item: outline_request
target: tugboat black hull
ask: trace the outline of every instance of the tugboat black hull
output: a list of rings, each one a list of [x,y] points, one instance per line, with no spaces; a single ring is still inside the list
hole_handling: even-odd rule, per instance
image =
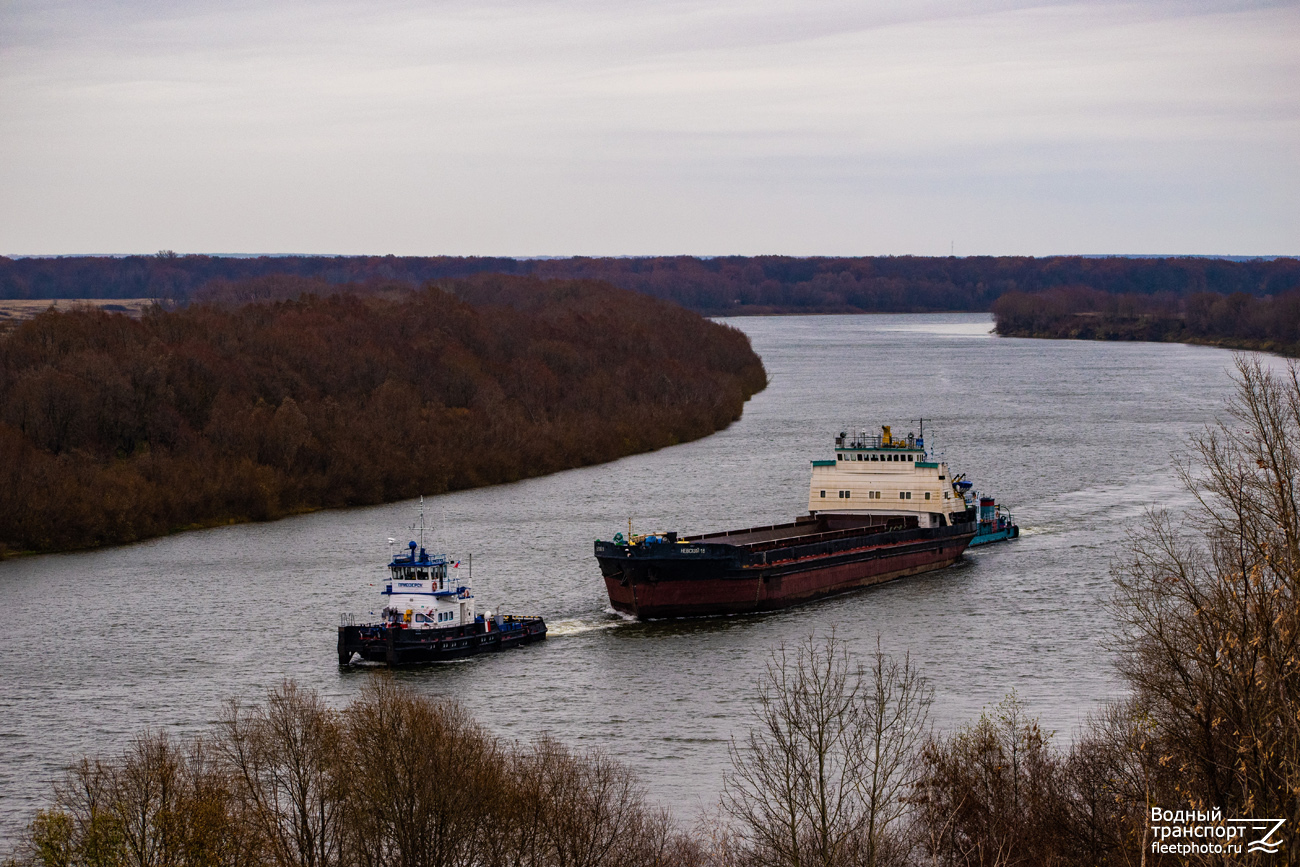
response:
[[[778,609],[949,566],[962,556],[977,528],[971,523],[948,527],[891,529],[883,525],[828,529],[825,520],[802,519],[796,522],[660,544],[629,546],[597,541],[595,551],[613,608],[643,619],[721,615]]]
[[[389,624],[355,625],[338,626],[338,653],[340,665],[349,665],[358,655],[362,661],[385,663],[390,666],[418,665],[449,660],[486,652],[495,652],[545,640],[547,629],[542,617],[522,617],[506,616],[499,628],[493,623],[476,622],[464,626],[438,629],[411,629]]]

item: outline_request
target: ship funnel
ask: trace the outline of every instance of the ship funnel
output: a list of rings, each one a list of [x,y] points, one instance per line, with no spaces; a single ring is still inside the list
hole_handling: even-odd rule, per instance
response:
[[[891,429],[889,425],[882,425],[882,445],[892,445]]]

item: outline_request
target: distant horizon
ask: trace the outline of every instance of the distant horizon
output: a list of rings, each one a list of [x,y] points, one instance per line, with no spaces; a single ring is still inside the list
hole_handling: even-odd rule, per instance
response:
[[[42,259],[155,257],[164,252],[175,253],[176,257],[201,256],[216,258],[382,258],[390,256],[401,259],[425,258],[504,259],[519,261],[541,261],[575,259],[638,259],[693,258],[703,260],[734,258],[753,258],[774,257],[798,259],[928,258],[933,259],[1014,258],[1048,259],[1054,258],[1179,259],[1214,259],[1230,261],[1270,261],[1300,258],[1300,254],[1275,254],[1253,255],[1248,254],[1132,253],[1058,253],[1039,255],[1017,254],[989,254],[941,255],[903,253],[891,254],[815,254],[799,255],[780,253],[738,254],[700,254],[678,253],[535,255],[430,253],[426,254],[354,253],[234,253],[155,251],[150,253],[82,253],[0,254],[8,259]]]

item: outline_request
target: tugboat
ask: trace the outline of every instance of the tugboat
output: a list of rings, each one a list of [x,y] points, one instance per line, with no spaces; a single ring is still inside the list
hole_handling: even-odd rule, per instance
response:
[[[418,526],[410,528],[419,533],[419,542],[409,541],[406,553],[392,557],[388,566],[390,577],[380,593],[386,598],[379,623],[358,623],[355,615],[343,614],[338,629],[338,664],[350,665],[354,658],[396,666],[434,662],[520,646],[546,639],[547,628],[541,616],[506,615],[499,612],[477,613],[470,578],[471,560],[467,557],[464,584],[456,579],[461,563],[440,554],[430,554],[424,546],[424,517],[421,497]]]
[[[971,547],[978,545],[1018,538],[1019,530],[1010,513],[1005,507],[998,505],[993,497],[983,495],[971,490],[973,483],[959,479],[954,484],[954,489],[964,496],[968,505],[973,506],[978,501],[977,511],[979,530],[970,543]]]
[[[959,559],[980,529],[978,510],[954,489],[946,463],[929,459],[921,437],[894,438],[886,425],[880,436],[836,437],[836,459],[813,461],[808,514],[788,523],[683,537],[672,531],[595,541],[595,552],[613,609],[644,619],[718,615],[777,609],[945,567]]]

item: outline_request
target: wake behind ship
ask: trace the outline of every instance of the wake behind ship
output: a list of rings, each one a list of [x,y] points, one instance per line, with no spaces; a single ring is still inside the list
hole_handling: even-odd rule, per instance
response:
[[[878,436],[840,434],[836,439],[836,460],[813,461],[808,514],[788,523],[682,537],[671,531],[595,542],[595,553],[614,609],[644,619],[718,615],[776,609],[950,566],[983,531],[984,511],[968,499],[970,484],[953,479],[946,464],[927,455],[923,437],[894,438],[886,426]]]

